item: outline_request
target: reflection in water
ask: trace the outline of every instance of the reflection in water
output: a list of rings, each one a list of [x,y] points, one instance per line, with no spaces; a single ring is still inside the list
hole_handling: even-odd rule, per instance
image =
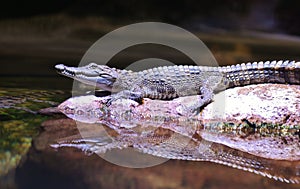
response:
[[[101,152],[113,139],[116,145],[118,141],[130,146],[131,151],[127,152],[126,158],[124,150],[112,149],[108,151],[113,155],[118,154],[121,160],[131,160],[130,165],[137,160],[132,154],[133,150],[137,150],[168,159],[157,159],[153,156],[145,156],[139,159],[141,164],[154,161],[161,162],[170,159],[187,159],[211,161],[224,164],[270,177],[287,182],[292,182],[299,178],[299,161],[273,160],[241,151],[243,146],[237,146],[236,139],[247,141],[253,136],[252,144],[259,140],[263,143],[270,144],[267,140],[275,137],[266,132],[261,135],[248,135],[252,132],[224,133],[222,140],[227,139],[226,144],[221,144],[219,133],[212,130],[204,130],[194,137],[179,134],[166,128],[157,128],[154,121],[144,137],[136,137],[145,133],[143,128],[137,127],[126,135],[121,135],[108,127],[96,125],[94,127],[106,128],[105,135],[100,139],[91,125],[82,124],[80,128],[70,119],[56,119],[43,122],[43,132],[33,140],[33,147],[30,148],[32,141],[32,137],[37,135],[40,124],[46,117],[30,113],[18,108],[13,110],[14,106],[27,108],[35,112],[41,108],[50,106],[48,102],[56,102],[66,98],[63,94],[49,91],[49,93],[29,90],[13,90],[1,89],[1,94],[17,100],[18,104],[9,102],[5,105],[5,101],[2,101],[0,129],[1,169],[1,175],[0,184],[1,188],[52,188],[60,186],[79,188],[86,187],[90,188],[109,187],[140,188],[144,187],[155,188],[159,187],[182,188],[188,187],[193,188],[213,188],[230,183],[231,188],[240,188],[240,186],[252,186],[286,187],[286,185],[243,172],[212,164],[187,161],[171,161],[146,169],[127,169],[108,163],[98,156],[90,155],[91,151]],[[284,136],[282,132],[276,136],[278,148],[272,148],[280,152],[281,147],[280,141],[290,143],[288,135]],[[50,147],[50,143],[62,146],[70,145],[85,151],[88,156],[73,148],[60,148],[57,152]],[[85,136],[90,135],[89,141],[83,142],[88,138],[80,139],[81,135],[70,137],[65,140],[58,140],[78,133],[78,127],[82,135],[82,130],[86,129]],[[161,119],[157,116],[155,121],[161,125],[163,121],[174,125],[173,120]],[[300,135],[293,134],[295,145]],[[182,120],[181,125],[193,123]],[[28,97],[26,101],[22,100],[18,96]],[[293,185],[288,187],[297,188],[298,185]],[[24,163],[19,164],[22,158]],[[240,179],[235,180],[238,174]],[[230,142],[231,148],[227,147]],[[120,147],[115,145],[110,147]],[[105,159],[105,154],[101,154]]]
[[[78,62],[85,49],[96,40],[103,31],[94,30],[96,23],[96,28],[103,27],[103,22],[83,20],[81,24],[92,26],[94,35],[91,41],[81,41],[77,43],[63,39],[45,41],[34,38],[35,40],[18,41],[13,37],[12,45],[3,45],[3,51],[4,57],[3,61],[8,68],[1,71],[6,75],[15,75],[5,82],[1,76],[1,85],[8,87],[14,87],[14,89],[0,89],[0,170],[1,174],[9,173],[0,177],[0,188],[16,188],[20,189],[37,188],[71,188],[75,189],[92,188],[210,188],[299,188],[299,185],[288,185],[253,174],[206,162],[180,161],[173,160],[157,166],[144,169],[128,169],[108,163],[97,155],[88,156],[75,148],[68,148],[52,149],[49,144],[56,144],[57,139],[61,146],[72,145],[86,151],[101,149],[105,143],[104,139],[116,137],[119,133],[111,133],[110,128],[106,128],[104,138],[92,138],[84,144],[77,126],[71,119],[54,119],[32,114],[41,108],[53,105],[44,101],[59,102],[65,99],[64,95],[50,91],[38,91],[18,89],[21,85],[25,88],[69,88],[73,82],[67,79],[46,77],[33,77],[26,80],[20,77],[16,79],[15,74],[40,75],[55,75],[54,70],[44,64],[51,65],[58,61]],[[170,149],[159,156],[170,156],[173,152],[174,145],[170,144],[170,136],[177,136],[185,141],[186,151],[182,154],[175,150],[175,155],[185,157],[199,157],[219,158],[218,162],[229,162],[226,164],[239,168],[249,166],[248,170],[262,174],[267,166],[270,172],[265,176],[273,177],[270,175],[288,178],[299,177],[299,161],[278,161],[252,155],[242,151],[251,136],[256,137],[263,142],[273,137],[263,137],[271,134],[266,132],[259,136],[246,132],[229,133],[219,136],[219,132],[202,130],[201,137],[196,137],[192,140],[186,136],[175,135],[173,130],[153,128],[149,130],[149,135],[143,137],[150,139],[145,141],[135,141],[145,146],[135,145],[136,149],[149,149],[152,145],[155,150]],[[243,37],[235,33],[231,35],[211,35],[201,34],[200,38],[206,41],[208,46],[212,47],[217,59],[223,64],[233,64],[248,61],[252,61],[287,58],[299,60],[299,42],[290,40],[276,39],[272,41],[261,38]],[[276,137],[278,145],[276,149],[280,152],[280,141],[284,145],[290,143],[287,136],[282,136],[280,132]],[[44,19],[56,24],[65,22],[64,15],[59,15],[58,19],[50,15]],[[63,24],[72,33],[79,33],[78,24],[74,28],[69,24]],[[119,66],[128,60],[122,57],[113,62]],[[19,33],[24,33],[24,29],[18,27],[18,24],[12,23],[14,29]],[[42,131],[32,142],[32,137],[36,136],[41,122],[46,119],[52,119],[42,122]],[[21,25],[32,32],[32,18],[29,18],[30,25]],[[299,132],[292,135],[294,143],[299,142]],[[38,27],[45,26],[38,17],[34,21]],[[245,141],[245,145],[237,146],[236,139]],[[127,137],[121,138],[121,141],[130,139],[134,133],[130,133]],[[51,36],[63,36],[59,33],[50,31]],[[91,39],[90,31],[87,27],[88,34],[85,30],[85,35]],[[226,139],[224,144],[220,144],[221,136]],[[168,60],[177,56],[167,54]],[[91,125],[82,125],[82,129],[91,127]],[[29,52],[23,52],[24,48],[30,47]],[[234,163],[244,164],[236,167]],[[59,140],[62,136],[69,139]],[[26,58],[29,64],[23,63]],[[138,54],[135,49],[132,54]],[[227,148],[228,143],[233,148]],[[159,138],[159,136],[166,136],[166,138]],[[198,152],[205,151],[204,155]],[[119,151],[124,155],[123,149]],[[253,145],[257,139],[253,139]],[[235,161],[230,163],[230,159]]]
[[[295,153],[299,152],[299,132],[278,132],[277,135],[266,132],[255,133],[251,130],[239,130],[235,132],[231,130],[214,130],[210,127],[205,130],[199,130],[198,135],[191,136],[187,130],[185,135],[181,135],[182,131],[156,127],[168,121],[169,125],[191,126],[195,129],[193,121],[183,120],[175,123],[172,119],[161,119],[158,114],[153,122],[149,121],[149,130],[145,131],[138,123],[136,127],[117,131],[105,126],[81,124],[74,125],[74,121],[67,119],[56,119],[43,122],[43,132],[33,140],[34,146],[30,149],[32,138],[37,135],[40,124],[46,117],[30,113],[25,110],[29,109],[34,112],[41,108],[46,107],[57,101],[65,99],[64,94],[51,91],[13,90],[1,89],[1,94],[9,99],[17,99],[8,103],[2,97],[1,119],[0,126],[1,172],[2,176],[0,180],[1,188],[34,188],[38,187],[49,188],[60,186],[81,188],[93,185],[95,189],[101,186],[132,187],[140,188],[144,187],[143,183],[147,183],[148,188],[167,187],[181,187],[185,186],[201,188],[201,187],[212,188],[229,182],[238,188],[242,185],[257,186],[278,186],[287,187],[277,182],[274,182],[249,174],[224,167],[211,164],[188,161],[172,161],[153,167],[145,169],[127,169],[110,164],[97,156],[91,154],[91,152],[97,152],[104,158],[110,159],[119,153],[119,158],[114,161],[126,160],[129,166],[135,163],[141,165],[151,162],[163,162],[169,159],[180,159],[202,161],[210,161],[223,164],[256,173],[285,182],[296,182],[299,178],[299,161],[287,161],[289,153],[279,153],[289,149],[288,146],[293,146]],[[245,149],[249,144],[253,146],[257,144],[265,144],[277,153],[277,157],[283,157],[280,161],[263,157],[263,152],[259,152],[257,147],[253,152],[257,154],[246,153],[251,149]],[[57,151],[50,148],[50,144],[61,146],[73,146],[87,153],[82,153],[74,148],[61,148]],[[139,159],[133,153],[135,149],[152,155],[144,156]],[[105,128],[103,136],[95,132],[95,127]],[[81,131],[80,135],[58,140],[62,137],[67,137],[74,134],[78,134],[77,129]],[[130,151],[119,150],[120,144],[124,147],[129,147]],[[239,180],[233,180],[237,175],[243,175]],[[12,108],[16,106],[26,108],[24,110]],[[81,139],[82,132],[86,134],[84,139]],[[108,153],[100,154],[100,153],[108,150]],[[19,165],[22,158],[24,163]],[[298,184],[291,187],[297,188]],[[3,184],[7,181],[11,184]]]
[[[170,101],[162,101],[145,99],[143,105],[139,105],[135,102],[128,99],[124,99],[112,102],[110,106],[105,105],[105,98],[99,98],[92,96],[83,96],[69,99],[60,105],[59,108],[65,114],[73,119],[81,121],[76,123],[82,138],[77,138],[63,140],[57,144],[52,145],[52,147],[75,147],[89,153],[96,153],[108,161],[120,165],[132,167],[148,167],[149,164],[142,166],[137,164],[140,160],[134,158],[136,164],[129,164],[133,157],[129,158],[125,154],[115,153],[114,149],[126,149],[130,147],[144,153],[163,158],[198,161],[210,161],[262,175],[280,181],[290,183],[299,183],[300,161],[299,129],[297,126],[289,127],[275,124],[271,125],[257,124],[255,129],[250,125],[232,124],[226,128],[221,124],[208,127],[203,127],[199,117],[187,117],[186,115],[178,114],[175,110],[192,102],[197,102],[197,96],[183,97]],[[97,122],[105,125],[106,130],[103,130],[102,125],[81,124],[81,122],[93,123]],[[118,160],[114,158],[120,156]],[[107,131],[108,135],[104,135]]]
[[[291,136],[284,138],[277,136],[268,137],[257,134],[244,137],[248,134],[243,132],[232,134],[218,133],[227,144],[223,146],[218,137],[207,136],[211,131],[203,130],[199,132],[201,136],[191,138],[160,127],[147,128],[148,131],[141,132],[142,128],[138,127],[128,130],[126,129],[116,135],[114,131],[106,127],[106,132],[113,135],[95,134],[93,128],[103,126],[99,125],[84,124],[80,127],[85,127],[86,133],[90,130],[90,137],[67,140],[62,139],[58,144],[53,144],[52,147],[73,147],[78,148],[84,151],[88,154],[92,153],[96,153],[110,162],[124,166],[134,167],[138,165],[142,167],[140,163],[141,159],[136,156],[128,156],[126,151],[115,151],[112,149],[121,149],[132,148],[144,153],[150,154],[159,157],[170,159],[176,159],[198,161],[209,161],[233,167],[258,174],[284,182],[293,183],[298,183],[300,178],[298,176],[300,165],[299,159],[290,161],[292,157],[299,158],[299,154],[297,157],[292,156],[299,152],[299,146],[297,146],[299,138],[297,135],[293,136],[294,144],[289,144],[295,149],[286,155],[287,150],[283,148],[280,142],[292,137]],[[247,154],[247,149],[240,150],[243,145],[248,146],[241,142],[247,143],[251,152]],[[265,144],[261,147],[273,146],[268,148],[264,151],[260,148],[254,149],[261,146],[258,144]],[[148,157],[145,162],[149,163],[142,166],[147,168],[152,159]],[[271,158],[265,158],[266,154],[274,152]],[[120,155],[118,160],[112,159]],[[202,136],[207,137],[207,139],[202,138]],[[107,155],[102,153],[108,152]],[[235,139],[239,139],[238,143]],[[288,148],[288,144],[284,147]],[[276,160],[277,157],[281,161]],[[253,144],[258,143],[256,146]]]

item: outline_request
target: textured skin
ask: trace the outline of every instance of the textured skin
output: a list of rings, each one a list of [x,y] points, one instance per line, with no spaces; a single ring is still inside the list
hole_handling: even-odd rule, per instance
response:
[[[288,61],[261,62],[257,63],[240,64],[224,67],[212,67],[190,66],[171,66],[154,68],[135,73],[127,74],[120,74],[114,85],[115,89],[129,90],[135,92],[140,92],[142,96],[154,99],[170,99],[182,96],[199,95],[211,92],[216,92],[224,90],[228,88],[252,84],[267,83],[300,84],[300,62]]]
[[[138,72],[120,70],[103,65],[99,65],[92,63],[86,66],[77,68],[60,65],[55,66],[59,73],[90,85],[93,84],[101,88],[115,92],[124,91],[117,97],[127,97],[133,99],[137,99],[146,97],[154,99],[173,99],[181,96],[202,95],[204,99],[211,99],[212,94],[232,87],[241,86],[252,84],[267,83],[300,84],[300,62],[290,61],[268,61],[264,62],[258,62],[221,67],[187,66],[169,66],[154,68]]]

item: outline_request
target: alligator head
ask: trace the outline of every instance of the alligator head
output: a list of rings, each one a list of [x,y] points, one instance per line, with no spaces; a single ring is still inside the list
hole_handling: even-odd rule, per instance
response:
[[[79,81],[86,84],[90,85],[106,90],[111,91],[114,83],[118,77],[119,73],[119,70],[115,68],[111,68],[105,65],[99,65],[95,63],[91,63],[87,65],[80,67],[69,67],[65,65],[61,64],[56,65],[55,67],[58,73],[62,75],[66,76]]]

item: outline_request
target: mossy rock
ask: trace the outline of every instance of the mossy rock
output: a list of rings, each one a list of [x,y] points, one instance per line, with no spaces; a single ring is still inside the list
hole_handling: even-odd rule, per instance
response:
[[[17,89],[9,89],[9,90],[1,88],[0,91],[0,99],[1,103],[0,110],[0,120],[1,118],[0,127],[0,175],[3,175],[7,173],[12,169],[17,167],[21,160],[28,151],[31,146],[32,139],[38,134],[40,129],[40,125],[47,117],[36,113],[39,109],[51,106],[55,106],[59,101],[65,98],[65,94],[60,91],[43,91],[39,90]]]

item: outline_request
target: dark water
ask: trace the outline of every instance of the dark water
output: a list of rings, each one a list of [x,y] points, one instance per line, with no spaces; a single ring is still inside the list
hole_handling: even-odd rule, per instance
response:
[[[58,188],[72,188],[76,189],[87,188],[197,188],[297,188],[300,185],[292,185],[283,183],[250,173],[221,165],[204,162],[194,162],[175,160],[170,160],[165,163],[152,167],[139,169],[127,168],[112,164],[106,161],[97,155],[88,155],[78,149],[70,148],[54,149],[48,146],[61,138],[78,134],[77,128],[70,120],[66,120],[63,116],[57,115],[46,116],[34,114],[21,110],[12,108],[8,109],[1,109],[0,135],[2,136],[0,142],[0,161],[1,171],[0,184],[1,188],[29,189],[36,188],[43,188],[47,189]],[[23,88],[18,88],[12,83],[0,88],[1,96],[9,96],[27,98],[27,102],[20,105],[13,105],[16,107],[28,107],[34,111],[44,107],[55,106],[47,101],[59,102],[66,98],[70,95],[68,91],[68,86],[61,85],[64,90],[57,90],[49,88],[44,84],[45,81],[52,82],[54,81],[59,82],[63,78],[39,78],[40,82],[35,81],[37,85],[31,86],[32,81],[38,79],[35,77],[24,79],[14,78]],[[30,101],[30,97],[41,100],[42,101]],[[13,78],[5,78],[8,81]]]
[[[0,97],[2,97],[0,112],[0,188],[25,189],[42,188],[46,189],[61,188],[85,189],[105,188],[227,188],[299,188],[299,185],[290,185],[240,170],[208,162],[194,162],[175,160],[170,160],[165,163],[150,168],[136,169],[121,167],[110,163],[95,155],[88,155],[80,150],[72,148],[64,148],[57,150],[50,147],[52,143],[61,138],[79,134],[75,125],[64,117],[60,115],[45,116],[26,111],[24,108],[28,108],[34,112],[42,108],[53,106],[49,101],[58,103],[69,97],[72,89],[72,80],[56,75],[53,66],[60,61],[69,61],[74,65],[81,59],[59,58],[43,59],[39,65],[39,57],[31,59],[35,64],[24,64],[15,56],[18,52],[12,56],[6,56],[5,61],[9,61],[9,66],[5,67],[7,71],[0,76]],[[253,59],[257,60],[261,55],[266,59],[300,58],[299,53],[296,49],[300,47],[299,43],[282,43],[274,42],[253,44],[247,45],[247,38],[236,43],[228,43],[224,37],[217,42],[211,39],[209,44],[219,60],[223,60],[223,64],[236,63]],[[12,102],[11,107],[3,108],[9,98]],[[24,102],[16,103],[24,98],[28,99]],[[27,70],[27,74],[23,74],[22,69]],[[14,72],[16,66],[18,71]],[[227,50],[218,50],[223,48]],[[281,48],[282,44],[286,45]],[[14,107],[22,107],[17,109]]]

